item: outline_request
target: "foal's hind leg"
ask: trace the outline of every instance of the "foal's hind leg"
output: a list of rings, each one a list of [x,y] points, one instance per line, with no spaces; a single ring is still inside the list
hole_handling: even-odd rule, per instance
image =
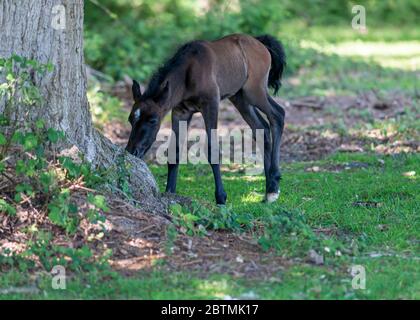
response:
[[[280,144],[284,126],[285,110],[273,100],[268,94],[266,88],[253,88],[253,90],[246,90],[245,94],[248,101],[266,114],[269,121],[272,135],[272,144],[271,163],[269,171],[269,176],[266,193],[266,199],[268,202],[272,202],[276,201],[279,195],[279,183],[281,175],[279,167],[280,153]]]
[[[185,121],[187,125],[187,129],[192,117],[193,112],[182,108],[174,108],[172,111],[172,134],[170,139],[170,145],[175,144],[175,159],[173,159],[173,155],[169,154],[172,150],[171,146],[168,151],[168,170],[167,181],[166,192],[172,193],[176,193],[176,186],[177,178],[179,163],[179,149],[183,146],[179,144],[180,134],[179,129],[181,121]]]
[[[230,99],[242,116],[243,118],[251,128],[253,132],[253,136],[254,142],[256,139],[256,133],[257,129],[264,129],[264,169],[266,180],[266,190],[268,190],[269,176],[269,171],[271,163],[271,138],[270,129],[269,125],[253,106],[250,105],[244,96],[242,92],[240,92]]]

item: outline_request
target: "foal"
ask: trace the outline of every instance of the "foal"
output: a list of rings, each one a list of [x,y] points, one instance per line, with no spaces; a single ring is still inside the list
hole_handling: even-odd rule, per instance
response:
[[[181,47],[152,78],[146,91],[142,94],[138,83],[133,81],[132,91],[135,102],[129,117],[132,128],[126,150],[137,157],[142,158],[156,139],[162,119],[172,109],[172,130],[176,145],[176,161],[172,163],[168,162],[168,170],[166,192],[175,193],[179,161],[179,121],[186,121],[188,125],[193,114],[199,112],[203,115],[208,139],[208,157],[215,180],[215,196],[217,204],[225,204],[227,196],[221,178],[220,165],[211,163],[212,152],[216,152],[218,146],[212,146],[211,129],[217,129],[219,102],[227,97],[234,105],[251,128],[255,139],[257,129],[264,129],[264,169],[266,180],[266,201],[271,202],[277,200],[279,193],[280,170],[279,169],[280,145],[284,124],[285,110],[269,96],[267,86],[273,87],[276,94],[280,86],[280,80],[286,63],[284,50],[280,42],[268,35],[257,37],[240,34],[233,34],[212,42],[204,41],[193,41]],[[266,114],[269,124],[263,117],[260,112]]]

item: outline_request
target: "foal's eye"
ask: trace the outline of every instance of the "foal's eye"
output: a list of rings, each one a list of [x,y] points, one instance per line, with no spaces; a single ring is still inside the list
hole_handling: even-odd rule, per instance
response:
[[[158,123],[158,119],[156,118],[151,118],[149,121],[150,124],[153,125],[157,124]]]

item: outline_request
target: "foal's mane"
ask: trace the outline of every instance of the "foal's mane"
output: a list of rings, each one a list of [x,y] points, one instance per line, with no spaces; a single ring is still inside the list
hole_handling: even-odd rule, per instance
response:
[[[159,94],[162,84],[168,75],[170,73],[187,62],[187,58],[198,53],[202,47],[202,41],[196,40],[187,43],[181,46],[171,58],[154,73],[152,77],[146,90],[142,96],[142,100],[143,99],[155,98]]]

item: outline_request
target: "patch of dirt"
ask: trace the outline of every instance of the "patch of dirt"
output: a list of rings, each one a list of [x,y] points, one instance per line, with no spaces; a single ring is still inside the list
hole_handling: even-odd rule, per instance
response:
[[[291,100],[275,99],[284,106],[287,112],[287,124],[296,126],[303,128],[341,123],[350,128],[358,124],[363,123],[371,119],[376,119],[381,120],[394,118],[405,113],[407,107],[413,107],[413,97],[407,96],[399,92],[392,92],[385,96],[381,96],[375,91],[368,91],[355,96],[303,97]]]
[[[130,274],[139,270],[146,270],[158,264],[162,268],[172,271],[180,271],[191,270],[197,274],[220,273],[226,273],[235,276],[257,277],[261,278],[270,277],[276,272],[285,268],[290,262],[269,252],[264,254],[260,247],[250,235],[244,234],[239,235],[225,232],[209,232],[207,236],[199,237],[193,237],[180,233],[173,241],[168,234],[167,224],[159,222],[123,216],[114,215],[109,217],[114,229],[109,235],[106,240],[110,248],[114,248],[114,254],[111,261],[112,266],[122,272]]]

